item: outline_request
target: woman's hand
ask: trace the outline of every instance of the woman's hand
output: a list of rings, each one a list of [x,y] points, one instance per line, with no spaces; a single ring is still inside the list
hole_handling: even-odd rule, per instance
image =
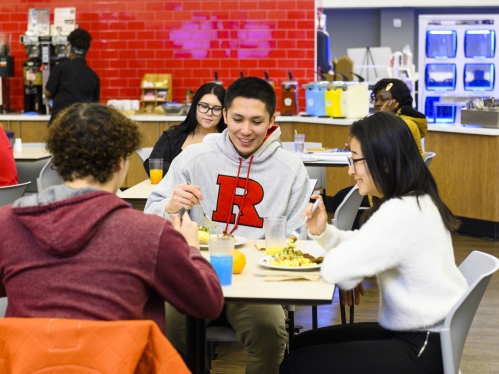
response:
[[[348,305],[349,307],[353,305],[354,301],[356,306],[360,304],[360,295],[364,295],[365,293],[362,281],[352,290],[348,291],[340,290],[340,300],[342,305]],[[353,291],[354,296],[354,300],[352,300],[352,291]]]
[[[394,99],[393,99],[384,103],[380,110],[382,112],[389,112],[396,113],[399,107],[399,103]]]
[[[200,191],[200,186],[195,186],[188,184],[179,184],[173,192],[173,196],[168,202],[165,207],[165,211],[170,214],[175,213],[179,211],[184,207],[187,209],[191,209],[195,205],[199,203],[199,200],[203,200],[203,196]]]
[[[312,211],[313,204],[311,203],[308,205],[305,211],[304,216],[309,217],[306,223],[310,234],[317,236],[321,235],[325,230],[327,226],[327,222],[328,218],[325,206],[321,198],[321,200],[317,208],[313,214]],[[318,199],[322,196],[315,194],[310,197],[313,199]]]
[[[179,214],[172,214],[172,222],[174,229],[178,231],[183,235],[187,242],[189,246],[193,246],[199,249],[199,244],[198,227],[197,223],[191,220],[187,211],[186,210],[182,217],[179,216]]]

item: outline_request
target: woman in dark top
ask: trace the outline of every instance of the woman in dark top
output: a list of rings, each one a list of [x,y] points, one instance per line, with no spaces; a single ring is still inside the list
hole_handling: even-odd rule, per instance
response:
[[[192,144],[201,143],[206,135],[210,133],[220,133],[227,127],[222,116],[222,112],[225,94],[225,89],[221,85],[214,83],[208,83],[201,86],[194,95],[192,104],[184,122],[165,131],[156,143],[151,153],[150,158],[163,158],[163,176],[168,172],[170,165],[173,160],[183,149]],[[143,166],[149,176],[149,159],[145,159]]]

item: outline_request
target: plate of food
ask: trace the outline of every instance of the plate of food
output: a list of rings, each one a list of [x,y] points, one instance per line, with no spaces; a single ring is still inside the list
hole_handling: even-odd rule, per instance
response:
[[[320,268],[322,264],[323,257],[315,257],[309,254],[304,253],[300,250],[298,250],[287,247],[279,254],[265,256],[259,259],[258,262],[261,266],[274,269],[291,270],[310,270]]]
[[[200,243],[200,248],[203,249],[208,249],[208,241],[210,236],[215,236],[218,234],[210,234],[209,230],[210,229],[205,226],[200,226],[198,230],[198,234]],[[237,246],[241,245],[246,242],[247,239],[243,237],[239,236],[234,236],[235,246]]]
[[[305,151],[309,153],[321,153],[325,152],[330,153],[339,151],[338,150],[338,148],[327,148],[319,147],[317,148],[306,148]]]

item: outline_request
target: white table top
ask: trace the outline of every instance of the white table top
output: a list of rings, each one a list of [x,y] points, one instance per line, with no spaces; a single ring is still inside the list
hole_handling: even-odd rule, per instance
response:
[[[150,179],[148,179],[132,187],[131,187],[124,191],[119,193],[118,196],[127,201],[147,200],[147,199],[153,190],[158,184],[151,184]]]
[[[226,303],[254,303],[307,305],[330,304],[334,296],[335,285],[325,282],[322,278],[318,281],[301,280],[297,281],[264,281],[265,277],[257,277],[252,274],[289,274],[293,275],[306,274],[319,275],[319,268],[298,271],[288,270],[277,270],[266,268],[258,264],[258,259],[265,256],[265,251],[257,251],[254,244],[261,248],[265,246],[265,240],[249,241],[235,248],[245,254],[247,263],[241,274],[233,274],[232,285],[222,287]],[[296,248],[316,256],[327,254],[314,240],[299,240]],[[201,250],[203,256],[209,260],[209,254],[208,250]]]
[[[51,154],[44,148],[35,148],[23,147],[22,151],[20,152],[14,152],[14,159],[17,161],[34,161],[42,159],[51,157]]]

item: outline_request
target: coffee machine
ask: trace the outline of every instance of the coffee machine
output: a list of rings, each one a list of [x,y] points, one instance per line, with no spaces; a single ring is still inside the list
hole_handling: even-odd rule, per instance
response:
[[[48,110],[48,102],[44,102],[44,90],[50,74],[51,68],[61,61],[68,58],[69,52],[67,48],[68,41],[66,35],[50,35],[49,14],[49,9],[41,8],[30,8],[28,29],[25,35],[20,35],[20,44],[25,46],[28,59],[23,65],[24,101],[24,112],[35,112],[39,114],[47,114]]]

